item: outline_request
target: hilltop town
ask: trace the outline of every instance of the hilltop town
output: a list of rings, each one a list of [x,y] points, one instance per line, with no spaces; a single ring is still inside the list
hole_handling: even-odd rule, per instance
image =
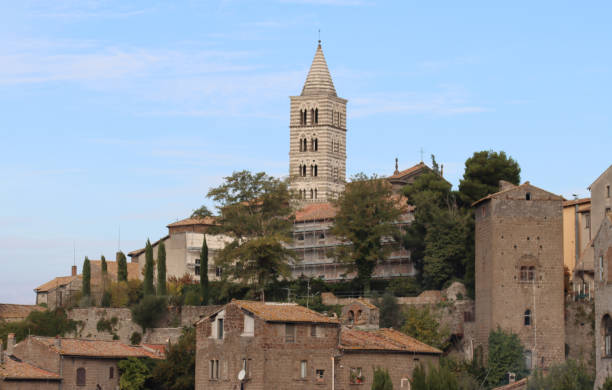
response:
[[[289,177],[279,178],[244,170],[230,174],[207,195],[219,207],[213,211],[195,204],[193,214],[167,225],[167,236],[148,238],[144,247],[114,254],[114,260],[85,258],[81,267],[67,265],[54,279],[34,288],[35,305],[0,304],[0,390],[19,389],[339,389],[498,389],[557,388],[550,384],[569,376],[586,388],[612,389],[612,174],[612,165],[591,181],[589,198],[566,199],[521,179],[519,163],[502,151],[477,151],[466,161],[465,174],[456,192],[444,176],[444,168],[435,158],[402,168],[398,159],[387,175],[347,177],[347,100],[338,96],[319,41],[301,93],[290,97],[289,128]]]

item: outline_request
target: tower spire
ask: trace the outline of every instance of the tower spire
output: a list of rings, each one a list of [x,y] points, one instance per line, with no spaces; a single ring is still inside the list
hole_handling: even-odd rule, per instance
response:
[[[337,96],[335,88],[323,53],[320,39],[316,52],[301,94],[301,96]]]

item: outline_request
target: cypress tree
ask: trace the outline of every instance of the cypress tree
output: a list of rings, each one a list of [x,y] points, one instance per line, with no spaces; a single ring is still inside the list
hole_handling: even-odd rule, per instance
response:
[[[200,258],[200,283],[202,298],[202,305],[207,305],[209,302],[209,290],[208,267],[208,250],[205,233],[203,239],[203,244],[201,249]]]
[[[392,382],[389,374],[387,369],[379,368],[375,368],[374,372],[373,383],[371,387],[372,390],[393,390]]]
[[[107,274],[107,265],[106,260],[104,255],[101,255],[101,269],[102,275],[104,278]]]
[[[128,274],[127,269],[127,263],[125,254],[123,252],[119,251],[116,255],[117,267],[118,268],[117,273],[117,278],[118,282],[125,281],[127,281]]]
[[[160,241],[158,249],[157,270],[157,295],[162,296],[166,295],[166,255],[165,246],[163,242],[164,241]]]
[[[91,294],[91,269],[90,262],[87,256],[85,259],[83,265],[82,289],[82,293],[83,297],[89,297]]]
[[[149,239],[148,239],[146,244],[145,251],[145,256],[144,281],[143,285],[144,295],[155,295],[154,278],[154,270],[153,249]]]

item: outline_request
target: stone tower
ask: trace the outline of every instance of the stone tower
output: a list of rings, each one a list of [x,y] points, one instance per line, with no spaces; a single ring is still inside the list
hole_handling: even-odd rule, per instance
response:
[[[305,83],[300,96],[290,96],[290,176],[292,180],[291,188],[303,202],[325,202],[333,198],[343,191],[346,178],[346,108],[347,100],[338,97],[319,41],[317,49]]]
[[[503,330],[517,334],[525,349],[525,357],[528,368],[548,368],[563,361],[565,357],[563,240],[562,227],[562,198],[527,183],[517,186],[503,181],[500,191],[475,202],[475,268],[476,340],[477,352],[482,347],[480,355],[486,359],[489,333],[499,327]]]

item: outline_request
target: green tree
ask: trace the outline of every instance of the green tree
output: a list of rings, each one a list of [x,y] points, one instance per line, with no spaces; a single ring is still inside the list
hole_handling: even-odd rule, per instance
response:
[[[157,321],[165,315],[167,311],[167,304],[164,297],[157,297],[153,295],[146,295],[140,302],[131,308],[132,316],[134,322],[140,325],[144,333],[146,329],[154,327]]]
[[[102,293],[103,291],[101,306],[104,307],[110,307],[110,293],[108,290],[109,286],[108,273],[108,266],[104,255],[101,255],[100,260],[101,258],[101,271]]]
[[[377,367],[374,370],[373,382],[371,388],[373,390],[393,390],[393,387],[391,379],[387,369]]]
[[[396,329],[400,328],[403,321],[401,309],[396,297],[390,292],[385,292],[381,298],[375,300],[375,304],[379,309],[380,315],[379,319],[380,327],[385,328],[391,327]]]
[[[193,211],[192,215],[191,213],[191,218],[197,218],[201,219],[207,217],[212,217],[213,215],[211,211],[204,205],[199,208]]]
[[[120,282],[127,282],[128,275],[127,266],[127,262],[125,254],[123,252],[119,251],[116,255],[117,267],[118,268],[117,275],[117,281]]]
[[[123,390],[140,390],[145,389],[145,383],[150,376],[151,376],[149,368],[142,359],[131,357],[130,358],[119,361],[118,366],[120,373],[119,387]]]
[[[424,367],[420,364],[414,368],[411,381],[411,390],[429,390],[427,379],[427,373]]]
[[[386,180],[380,179],[374,176],[368,177],[362,173],[354,176],[343,192],[334,203],[338,210],[335,219],[334,225],[330,232],[344,240],[345,245],[339,247],[336,254],[339,260],[346,262],[353,269],[357,270],[357,282],[365,291],[369,291],[372,273],[377,262],[386,258],[391,251],[395,249],[393,244],[384,243],[385,240],[399,241],[400,231],[396,223],[403,211],[403,207],[393,195],[391,187]]]
[[[157,295],[162,296],[167,295],[166,280],[166,252],[164,242],[160,241],[158,248],[157,271]]]
[[[461,200],[468,206],[474,202],[490,194],[497,192],[499,187],[499,181],[504,180],[514,184],[519,184],[521,170],[518,163],[511,157],[507,156],[504,151],[496,152],[491,150],[485,151],[475,152],[472,157],[468,158],[465,163],[465,169],[463,177],[459,185],[459,191]]]
[[[406,310],[405,321],[401,331],[411,336],[424,343],[439,349],[444,350],[449,346],[450,332],[446,327],[441,326],[437,317],[431,312],[429,307],[421,307],[409,306]]]
[[[451,370],[449,366],[441,362],[439,366],[430,365],[426,371],[421,365],[416,367],[413,373],[413,377],[411,383],[411,390],[459,390],[470,389],[474,387],[465,387],[459,384],[456,373]]]
[[[499,328],[490,332],[488,340],[488,360],[487,365],[488,371],[487,382],[492,386],[499,386],[507,383],[507,373],[511,372],[516,374],[516,379],[520,379],[526,376],[529,372],[525,362],[524,348],[520,340],[516,334],[512,333],[507,333]]]
[[[170,390],[189,390],[194,389],[195,383],[196,338],[194,328],[185,328],[181,336],[176,344],[170,344],[166,354],[166,359],[159,362],[154,369],[152,375],[152,380],[158,388]]]
[[[18,342],[24,339],[29,335],[45,336],[49,337],[62,336],[76,331],[76,322],[68,318],[64,309],[60,308],[50,311],[33,311],[27,316],[25,320],[16,322],[4,322],[0,321],[0,338],[6,346],[7,336],[10,333],[14,333]]]
[[[242,171],[225,178],[225,183],[210,190],[207,195],[217,203],[220,214],[216,230],[229,236],[232,240],[219,253],[216,259],[216,264],[222,266],[224,280],[231,278],[251,285],[260,293],[261,299],[264,299],[265,289],[271,282],[290,275],[289,260],[295,256],[286,246],[291,240],[292,210],[290,203],[290,195],[286,181],[282,181],[269,176],[262,172],[254,174],[248,171]]]
[[[82,293],[83,297],[90,297],[91,295],[91,269],[90,260],[86,256],[84,262],[83,266],[82,285]]]
[[[154,270],[153,249],[149,239],[147,239],[145,250],[145,256],[144,279],[143,287],[144,289],[144,295],[155,295],[154,276]]]
[[[541,370],[536,370],[529,380],[528,386],[528,390],[589,390],[593,389],[594,379],[585,365],[581,362],[579,363],[574,360],[569,359],[563,363],[552,367],[549,373],[544,374]],[[601,390],[612,389],[612,382],[607,381],[607,388],[605,383]]]
[[[200,286],[202,298],[202,305],[208,305],[210,299],[208,271],[208,249],[206,240],[206,236],[204,233],[203,238],[203,242],[200,254]]]

